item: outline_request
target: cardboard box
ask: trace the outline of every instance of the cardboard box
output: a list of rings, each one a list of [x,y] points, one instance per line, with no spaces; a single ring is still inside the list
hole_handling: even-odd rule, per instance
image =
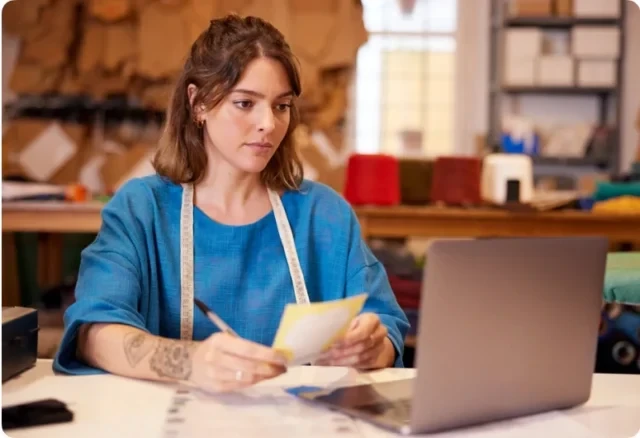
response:
[[[127,175],[136,169],[140,165],[142,160],[148,160],[154,148],[147,144],[135,144],[122,153],[107,154],[106,160],[102,168],[102,176],[107,192],[115,192],[126,179]]]
[[[564,55],[547,55],[539,57],[537,65],[538,68],[536,81],[538,85],[549,86],[574,86],[574,61],[572,57]]]
[[[573,0],[555,0],[554,5],[554,11],[557,16],[565,17],[573,15]]]
[[[543,41],[543,34],[541,30],[536,28],[516,28],[516,29],[507,29],[504,34],[505,42],[505,49],[504,53],[505,59],[520,58],[525,58],[532,59],[538,56],[542,53]]]
[[[618,27],[612,26],[577,26],[572,31],[572,51],[575,57],[585,59],[616,59],[619,57],[620,45],[620,31]]]
[[[617,82],[617,66],[614,60],[583,60],[578,62],[578,69],[577,82],[579,86],[588,87],[614,87]]]
[[[534,86],[536,82],[536,59],[532,58],[528,59],[524,58],[514,58],[506,60],[504,72],[503,83],[506,86]]]
[[[553,12],[553,0],[510,0],[508,4],[508,14],[512,17],[538,17],[551,16]]]
[[[284,34],[302,66],[303,93],[299,106],[303,122],[312,131],[322,131],[330,137],[334,155],[341,157],[346,153],[345,131],[342,127],[347,108],[349,81],[334,81],[336,74],[352,77],[358,50],[368,39],[361,2],[346,0],[325,0],[321,2],[268,0],[87,0],[84,14],[79,17],[75,15],[76,0],[29,0],[9,3],[3,12],[6,30],[22,40],[14,71],[8,70],[8,88],[17,93],[26,94],[58,93],[69,94],[87,93],[98,100],[111,93],[124,93],[133,100],[161,110],[166,107],[169,93],[194,40],[209,27],[210,20],[234,12],[243,16],[252,15],[267,19]],[[318,179],[339,190],[344,178],[344,164],[332,159],[330,166],[309,153],[308,164],[317,170]],[[121,176],[106,169],[110,185],[117,185]],[[109,154],[106,167],[122,161]],[[327,148],[320,143],[315,148],[324,157]],[[69,26],[77,17],[81,21],[75,26]],[[521,52],[525,46],[519,41],[517,51]]]
[[[87,130],[85,126],[73,123],[24,118],[14,120],[7,123],[7,128],[3,135],[3,146],[2,150],[3,160],[3,177],[14,176],[28,177],[37,181],[48,182],[56,184],[68,184],[77,182],[82,164],[85,158],[84,152],[87,139]],[[44,148],[48,151],[41,160],[42,153],[38,152],[39,148]],[[26,149],[30,147],[35,147],[33,153]],[[37,147],[37,142],[44,142],[41,146]],[[57,143],[55,139],[61,139],[62,143]],[[47,132],[52,135],[47,136]]]
[[[615,18],[620,17],[620,0],[573,0],[573,12],[576,17],[586,17],[609,18]]]

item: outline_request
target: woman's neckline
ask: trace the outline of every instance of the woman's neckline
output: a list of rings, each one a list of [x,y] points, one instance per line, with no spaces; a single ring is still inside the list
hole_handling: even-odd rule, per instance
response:
[[[272,205],[270,210],[263,216],[253,221],[241,224],[226,223],[211,217],[199,207],[193,203],[194,217],[198,216],[203,220],[217,227],[231,229],[235,230],[246,229],[259,226],[263,223],[268,221],[275,216],[273,205]],[[284,207],[285,201],[291,194],[295,190],[285,189],[280,197]],[[182,185],[178,185],[180,189],[179,192],[181,198],[184,190]],[[179,205],[183,205],[181,201]]]

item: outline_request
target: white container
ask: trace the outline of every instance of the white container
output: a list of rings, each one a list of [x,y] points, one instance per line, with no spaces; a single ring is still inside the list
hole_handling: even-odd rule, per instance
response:
[[[506,59],[523,58],[534,58],[538,56],[542,53],[543,41],[543,34],[541,30],[537,28],[516,28],[514,29],[507,29],[504,33],[504,47],[505,51],[504,54]]]
[[[528,203],[532,200],[534,188],[533,183],[533,164],[530,156],[522,154],[490,154],[484,158],[481,183],[481,194],[483,199],[488,202],[501,205],[507,203],[507,187],[510,180],[515,180],[519,181],[519,201],[522,203]]]
[[[620,0],[573,0],[573,12],[575,17],[584,18],[620,18]]]
[[[537,84],[543,86],[574,86],[574,62],[571,56],[555,55],[549,55],[547,56],[543,56],[538,59],[538,63]]]
[[[617,67],[615,61],[605,60],[583,60],[578,62],[578,73],[577,78],[578,86],[587,87],[613,87],[616,85]]]
[[[505,59],[505,65],[503,81],[503,85],[508,86],[534,86],[535,84],[536,60],[532,58],[531,59],[519,58]]]
[[[612,26],[577,26],[572,31],[572,52],[574,56],[580,59],[618,59],[620,48],[620,31],[618,27]]]

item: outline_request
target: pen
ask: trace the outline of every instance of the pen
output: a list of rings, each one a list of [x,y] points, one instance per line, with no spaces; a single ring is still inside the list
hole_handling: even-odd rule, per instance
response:
[[[210,309],[200,300],[194,297],[195,303],[200,310],[221,330],[233,336],[239,337],[236,332],[230,327],[216,314]]]

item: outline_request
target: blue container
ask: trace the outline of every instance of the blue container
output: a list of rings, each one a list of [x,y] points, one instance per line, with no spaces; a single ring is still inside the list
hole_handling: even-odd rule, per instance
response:
[[[501,137],[502,150],[506,153],[517,153],[537,156],[540,152],[540,142],[538,134],[534,134],[533,139],[533,143],[529,144],[523,139],[515,139],[509,134],[503,133]]]

